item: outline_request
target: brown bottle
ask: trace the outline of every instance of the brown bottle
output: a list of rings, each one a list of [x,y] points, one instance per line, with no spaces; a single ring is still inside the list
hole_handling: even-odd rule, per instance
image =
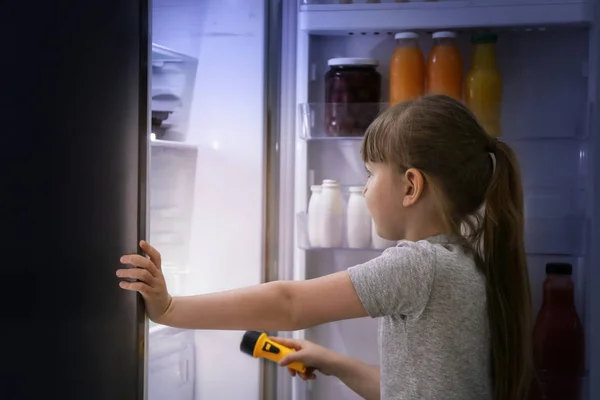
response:
[[[571,278],[572,272],[572,265],[565,263],[550,263],[545,266],[547,276],[543,284],[543,302],[535,323],[534,332],[534,358],[538,382],[534,386],[535,398],[542,400],[577,400],[581,398],[581,384],[585,368],[585,346],[584,331],[576,311],[574,299],[574,285]]]

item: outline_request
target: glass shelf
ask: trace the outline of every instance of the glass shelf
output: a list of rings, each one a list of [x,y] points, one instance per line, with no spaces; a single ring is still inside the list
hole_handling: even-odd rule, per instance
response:
[[[166,47],[153,43],[152,48],[151,59],[153,66],[162,66],[166,63],[182,63],[186,57],[182,54]]]
[[[584,234],[587,229],[587,224],[584,218],[575,216],[565,216],[552,218],[526,218],[525,223],[525,239],[526,251],[528,255],[578,256],[585,253],[585,244],[583,240]],[[296,214],[297,244],[300,249],[313,251],[320,250],[327,251],[340,250],[362,252],[376,252],[380,253],[385,249],[377,249],[372,247],[362,248],[352,248],[347,245],[345,226],[343,246],[327,248],[311,246],[308,234],[308,215],[304,212]]]
[[[299,30],[316,34],[336,35],[352,33],[360,34],[373,33],[392,33],[405,30],[455,29],[486,27],[491,28],[512,27],[586,26],[590,24],[592,13],[589,12],[590,1],[554,0],[533,0],[526,2],[519,0],[439,0],[435,1],[415,0],[400,2],[393,0],[381,0],[378,4],[365,0],[355,0],[351,3],[345,0],[300,0]]]
[[[191,144],[183,142],[155,139],[152,135],[151,138],[150,143],[152,147],[159,148],[164,148],[184,150],[193,151],[197,151],[198,146]]]
[[[388,103],[305,103],[300,105],[300,113],[302,120],[302,129],[300,133],[300,138],[304,140],[362,140],[365,132],[372,121],[383,111],[388,107]]]

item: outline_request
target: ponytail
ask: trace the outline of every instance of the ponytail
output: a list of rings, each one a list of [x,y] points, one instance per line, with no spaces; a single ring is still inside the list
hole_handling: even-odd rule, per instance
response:
[[[532,354],[532,312],[530,288],[524,243],[524,199],[518,163],[515,154],[508,145],[493,139],[489,148],[494,166],[491,182],[486,192],[484,218],[481,226],[482,242],[482,265],[486,278],[487,305],[490,330],[493,388],[494,400],[525,400],[529,394],[533,371]]]
[[[432,192],[438,200],[439,211],[448,231],[464,238],[465,248],[472,252],[478,267],[486,276],[486,295],[490,335],[494,400],[524,400],[528,395],[533,373],[532,334],[532,312],[529,283],[524,244],[523,191],[516,156],[507,145],[490,137],[472,112],[461,102],[444,95],[431,95],[388,108],[371,124],[365,135],[362,146],[363,161],[391,163],[399,172],[410,166],[420,170],[430,178]]]

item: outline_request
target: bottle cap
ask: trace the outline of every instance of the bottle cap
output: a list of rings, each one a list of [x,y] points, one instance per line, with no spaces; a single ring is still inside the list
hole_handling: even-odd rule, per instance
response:
[[[240,347],[241,352],[245,353],[252,356],[254,355],[254,349],[259,339],[263,332],[255,331],[247,331],[244,335],[241,342]]]
[[[328,60],[328,65],[331,66],[378,66],[378,60],[370,58],[342,57],[344,58],[333,58]]]
[[[458,35],[454,32],[450,31],[440,31],[433,33],[432,37],[433,39],[450,38],[456,38],[457,36]]]
[[[572,265],[568,263],[561,263],[557,262],[555,263],[547,263],[546,266],[546,274],[551,275],[572,275]]]
[[[497,34],[491,33],[481,33],[477,34],[473,34],[471,38],[471,42],[474,44],[492,43],[496,43],[498,38]]]
[[[339,187],[339,183],[335,180],[331,179],[324,179],[322,182],[322,187],[325,188],[330,188]]]
[[[395,39],[419,39],[419,34],[415,32],[401,32],[395,34]]]

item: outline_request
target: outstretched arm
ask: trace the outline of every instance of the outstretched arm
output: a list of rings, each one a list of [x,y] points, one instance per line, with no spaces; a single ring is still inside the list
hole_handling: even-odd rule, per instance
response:
[[[122,278],[135,278],[140,282],[120,282],[122,289],[138,291],[144,298],[149,318],[158,323],[181,328],[196,329],[241,330],[294,330],[303,329],[328,322],[367,316],[367,312],[363,306],[350,279],[348,272],[344,271],[318,278],[304,281],[277,281],[250,287],[210,294],[170,298],[161,269],[160,253],[146,242],[141,242],[140,246],[149,257],[145,257],[135,254],[123,256],[121,262],[138,268],[119,269],[116,275]]]

